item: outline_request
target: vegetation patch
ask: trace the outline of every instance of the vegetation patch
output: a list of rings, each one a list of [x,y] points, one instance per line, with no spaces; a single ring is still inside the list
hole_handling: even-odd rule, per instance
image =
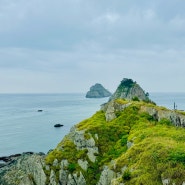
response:
[[[93,137],[98,148],[98,154],[96,154],[96,160],[94,163],[89,160],[87,156],[88,149],[81,150],[77,150],[73,142],[74,141],[67,136],[46,158],[46,163],[55,171],[59,170],[57,166],[53,166],[54,161],[56,158],[59,162],[63,159],[67,159],[69,163],[67,170],[72,173],[81,171],[88,185],[93,185],[97,184],[104,166],[107,165],[113,170],[122,174],[122,175],[119,179],[119,183],[123,183],[126,185],[141,184],[154,185],[162,185],[162,179],[170,179],[170,183],[182,184],[185,180],[185,134],[184,129],[175,127],[174,127],[169,119],[161,119],[159,122],[146,112],[141,111],[142,107],[151,107],[157,110],[166,111],[166,109],[162,107],[158,107],[153,104],[140,101],[129,101],[130,105],[123,110],[116,113],[117,117],[113,120],[109,122],[106,122],[104,111],[99,111],[90,118],[79,123],[76,127],[79,130],[85,130],[84,137],[87,140]],[[88,161],[88,166],[87,171],[82,170],[78,164],[78,159],[82,159]],[[115,101],[121,105],[129,103],[127,101],[119,99]],[[134,144],[128,149],[127,147],[128,141]],[[116,161],[112,167],[110,161]],[[126,170],[122,170],[124,166],[128,166]]]

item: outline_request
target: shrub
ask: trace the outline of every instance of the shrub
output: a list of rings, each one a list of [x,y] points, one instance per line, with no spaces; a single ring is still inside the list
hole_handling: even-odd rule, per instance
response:
[[[121,145],[123,146],[127,144],[128,135],[123,135],[121,139]]]
[[[172,125],[172,123],[169,119],[163,118],[159,121],[159,124],[163,125],[167,125],[168,126]]]
[[[185,153],[182,151],[173,151],[169,156],[169,158],[168,159],[176,163],[178,163],[179,162],[184,164],[185,166]]]
[[[134,101],[140,101],[138,97],[136,96],[135,96],[131,99]]]
[[[76,170],[76,164],[72,163],[71,162],[68,166],[68,170],[72,173]]]
[[[130,169],[129,171],[128,169],[124,171],[123,176],[122,175],[123,180],[130,180],[131,178],[131,174]]]

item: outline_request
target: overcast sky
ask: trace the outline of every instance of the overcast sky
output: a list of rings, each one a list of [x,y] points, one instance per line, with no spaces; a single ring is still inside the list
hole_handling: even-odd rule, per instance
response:
[[[61,92],[87,92],[92,85],[100,83],[113,93],[123,78],[131,78],[139,83],[144,90],[150,92],[185,92],[185,13],[184,9],[185,5],[185,0],[74,0],[4,0],[0,0],[0,93],[16,93],[20,92],[24,93]]]

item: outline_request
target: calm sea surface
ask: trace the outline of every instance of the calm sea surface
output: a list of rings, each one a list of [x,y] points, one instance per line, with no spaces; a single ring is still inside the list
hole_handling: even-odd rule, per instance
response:
[[[84,94],[0,94],[0,156],[8,155],[30,151],[37,152],[42,152],[47,153],[47,151],[51,149],[56,147],[57,145],[68,132],[73,125],[89,117],[93,114],[100,109],[100,105],[108,101],[108,98],[98,99],[86,99]],[[161,105],[173,109],[174,101],[176,104],[178,109],[185,110],[185,93],[150,93],[150,98],[159,105]],[[58,123],[65,125],[59,128],[54,128],[54,125]],[[38,112],[39,108],[43,110],[43,112]]]

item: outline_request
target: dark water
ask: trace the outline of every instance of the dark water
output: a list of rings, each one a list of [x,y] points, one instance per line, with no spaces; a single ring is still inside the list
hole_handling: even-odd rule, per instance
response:
[[[86,99],[84,94],[0,94],[0,156],[9,155],[28,151],[41,152],[46,152],[50,149],[54,148],[69,131],[72,126],[77,123],[89,117],[93,114],[100,109],[100,104],[107,102],[108,98],[98,99]],[[161,105],[173,109],[174,101],[176,104],[178,109],[185,110],[185,93],[150,93],[150,98],[159,105]],[[65,125],[60,128],[54,128],[54,124],[59,123]],[[42,112],[38,112],[39,109],[43,110]]]

